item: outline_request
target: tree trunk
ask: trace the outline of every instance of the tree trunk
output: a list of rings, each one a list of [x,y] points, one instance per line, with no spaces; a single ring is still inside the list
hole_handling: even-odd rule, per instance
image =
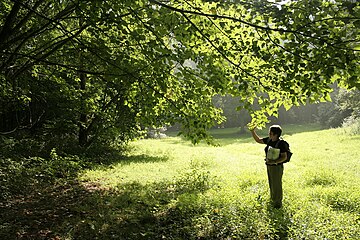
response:
[[[85,147],[87,145],[88,141],[88,133],[87,122],[88,118],[86,112],[85,99],[86,81],[87,79],[86,74],[81,72],[80,75],[80,89],[82,93],[81,100],[80,114],[79,125],[79,136],[78,134],[79,140],[79,144],[81,147]]]

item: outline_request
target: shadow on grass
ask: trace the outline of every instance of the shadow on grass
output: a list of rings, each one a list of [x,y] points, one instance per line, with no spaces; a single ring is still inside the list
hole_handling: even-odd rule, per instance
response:
[[[284,208],[276,209],[271,206],[269,203],[267,211],[268,215],[268,216],[271,222],[270,223],[275,232],[271,239],[287,239],[289,238],[288,233],[290,226],[292,225],[291,218],[290,214],[286,211],[285,212]]]
[[[274,231],[268,235],[263,235],[254,222],[259,221],[251,216],[253,209],[241,205],[228,208],[221,203],[204,202],[204,200],[200,195],[210,189],[216,187],[212,178],[205,172],[193,171],[172,181],[165,181],[143,185],[135,182],[118,185],[116,190],[112,189],[107,189],[96,183],[86,182],[81,182],[74,180],[35,186],[30,194],[16,197],[9,201],[0,204],[0,239],[118,239],[231,239],[236,238],[257,239],[264,237],[268,239],[286,239],[291,222],[287,212],[281,209],[279,210],[269,207],[266,212],[270,221],[269,225]]]
[[[140,239],[163,238],[190,239],[192,232],[187,230],[191,227],[191,217],[204,211],[198,202],[198,194],[210,188],[209,176],[204,172],[193,172],[173,182],[164,182],[142,185],[136,182],[119,185],[116,190],[106,189],[96,183],[80,182],[74,179],[50,184],[41,184],[33,185],[29,194],[20,195],[0,204],[0,239],[129,239]]]
[[[107,168],[113,164],[149,163],[168,161],[168,156],[157,156],[139,155],[125,156],[114,151],[97,158],[88,158],[84,160],[76,156],[63,157],[56,154],[48,159],[37,157],[18,159],[11,159],[1,158],[0,166],[0,239],[94,239],[93,227],[99,223],[103,223],[102,227],[111,226],[115,224],[102,219],[105,218],[118,223],[118,220],[111,219],[106,215],[111,215],[112,211],[102,212],[108,208],[107,199],[111,199],[116,202],[128,197],[130,193],[125,191],[119,195],[94,184],[86,184],[79,182],[76,177],[79,170],[103,167]],[[135,187],[144,191],[149,187],[139,186]],[[129,186],[121,186],[121,188],[129,189]],[[137,216],[143,213],[135,211]],[[117,224],[120,229],[122,229],[122,224]],[[121,208],[127,204],[120,203]]]
[[[106,239],[228,239],[237,238],[257,239],[263,235],[254,222],[262,220],[250,215],[255,210],[239,204],[232,207],[225,206],[220,202],[204,201],[203,194],[209,189],[218,187],[207,171],[199,170],[194,170],[180,176],[172,181],[165,181],[143,185],[137,182],[121,184],[114,189],[107,189],[97,183],[87,182],[80,182],[74,179],[53,184],[44,184],[34,185],[32,191],[28,194],[15,197],[8,201],[0,204],[0,239]],[[268,209],[267,213],[271,222],[269,224],[276,230],[275,234],[281,239],[286,238],[290,220],[284,211],[280,210]],[[269,235],[269,239],[278,239],[273,237]]]

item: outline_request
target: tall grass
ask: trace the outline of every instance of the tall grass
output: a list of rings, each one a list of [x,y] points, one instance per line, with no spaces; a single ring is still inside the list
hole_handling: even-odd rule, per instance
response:
[[[111,200],[116,202],[112,212],[125,226],[132,225],[128,236],[119,229],[109,232],[133,239],[163,238],[168,239],[344,239],[359,239],[360,231],[360,136],[349,136],[343,131],[338,129],[322,130],[316,127],[310,128],[289,126],[283,137],[289,142],[294,155],[291,161],[285,165],[284,181],[284,207],[279,210],[272,209],[269,203],[266,170],[263,159],[263,146],[255,143],[249,135],[239,135],[237,129],[230,129],[213,131],[221,147],[210,147],[205,145],[193,146],[179,138],[175,137],[159,140],[143,140],[133,143],[133,148],[126,161],[119,162],[111,166],[85,172],[81,176],[82,181],[96,183],[100,188],[112,191]],[[128,207],[129,211],[122,211],[123,205]],[[267,134],[265,129],[260,134]]]

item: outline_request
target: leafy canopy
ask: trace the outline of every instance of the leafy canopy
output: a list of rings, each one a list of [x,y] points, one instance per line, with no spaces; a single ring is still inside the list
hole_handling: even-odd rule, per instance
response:
[[[2,129],[46,129],[51,132],[60,129],[75,135],[79,132],[86,136],[84,146],[96,141],[127,141],[135,138],[147,127],[156,127],[180,122],[182,134],[197,143],[202,139],[212,140],[206,131],[217,122],[222,121],[221,111],[214,106],[212,99],[216,94],[230,94],[239,98],[239,109],[244,108],[250,112],[253,125],[263,126],[271,115],[276,116],[279,107],[283,105],[287,109],[294,105],[305,104],[306,100],[315,101],[330,101],[331,83],[337,81],[349,88],[360,88],[359,76],[359,23],[359,1],[338,1],[306,0],[281,2],[275,1],[237,1],[174,0],[162,1],[151,0],[123,1],[50,1],[36,0],[24,2],[7,0],[1,2],[0,25],[0,76],[2,109],[0,113],[3,117],[15,109],[18,121],[14,124],[3,124]]]

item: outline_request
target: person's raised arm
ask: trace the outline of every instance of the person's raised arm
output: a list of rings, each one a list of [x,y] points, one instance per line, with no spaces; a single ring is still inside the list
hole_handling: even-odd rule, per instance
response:
[[[264,143],[262,139],[259,137],[255,131],[255,129],[250,129],[250,131],[252,135],[252,136],[257,143],[259,143],[263,144]]]

